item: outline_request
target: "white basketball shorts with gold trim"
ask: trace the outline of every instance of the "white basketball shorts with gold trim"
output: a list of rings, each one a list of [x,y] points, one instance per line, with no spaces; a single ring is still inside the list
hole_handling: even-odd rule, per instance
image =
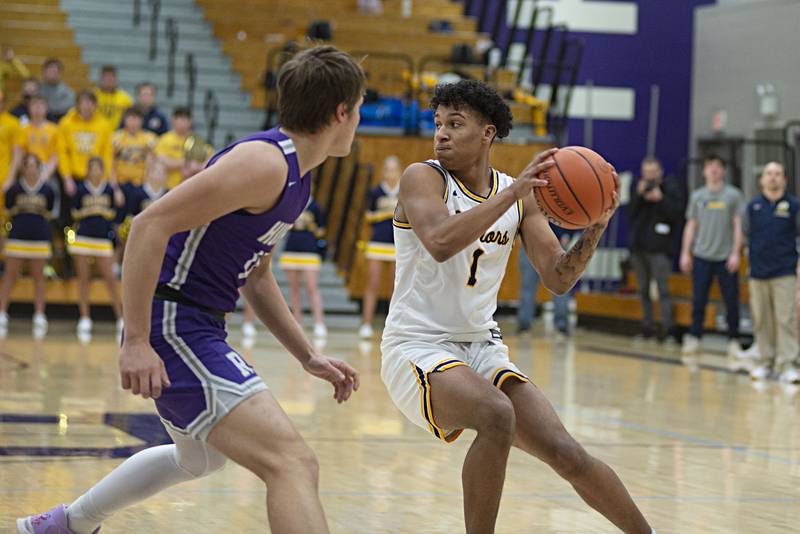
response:
[[[445,442],[452,442],[460,435],[463,429],[445,429],[436,424],[431,403],[431,391],[429,378],[432,373],[442,372],[460,365],[467,365],[497,388],[510,378],[526,382],[531,382],[508,357],[508,348],[499,340],[472,342],[436,342],[412,340],[401,341],[391,340],[382,344],[382,357],[381,376],[394,403],[409,420]]]

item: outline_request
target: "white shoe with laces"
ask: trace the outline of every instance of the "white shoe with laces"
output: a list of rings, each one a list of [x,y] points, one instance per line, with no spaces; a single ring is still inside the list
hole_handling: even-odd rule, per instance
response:
[[[761,357],[760,352],[756,343],[754,343],[746,350],[741,350],[739,357],[742,358],[754,360],[759,360]]]
[[[751,370],[749,374],[751,379],[756,381],[765,380],[769,375],[770,371],[768,367],[763,365],[760,365]]]
[[[124,320],[121,318],[116,321],[116,330],[117,334],[122,334],[122,333],[124,329]]]
[[[32,330],[34,337],[43,337],[47,333],[48,327],[48,321],[45,314],[41,313],[34,313],[32,321]]]
[[[373,337],[373,329],[370,324],[364,323],[359,329],[358,334],[360,338],[364,339],[368,339]]]
[[[318,323],[314,325],[313,332],[314,337],[321,338],[323,338],[327,336],[327,329],[324,323]]]
[[[734,340],[730,340],[727,345],[727,354],[728,358],[733,359],[739,359],[743,358],[741,346],[738,341]]]
[[[697,353],[699,349],[700,342],[698,338],[690,334],[684,335],[681,351],[682,354],[687,355],[692,355]]]
[[[80,317],[77,327],[77,332],[79,336],[87,336],[91,334],[92,330],[93,324],[92,320],[88,317]]]
[[[800,384],[800,372],[793,367],[789,367],[780,374],[779,380],[781,383],[788,384]]]
[[[255,325],[251,322],[243,322],[242,329],[242,335],[247,338],[251,338],[256,337],[257,333]]]

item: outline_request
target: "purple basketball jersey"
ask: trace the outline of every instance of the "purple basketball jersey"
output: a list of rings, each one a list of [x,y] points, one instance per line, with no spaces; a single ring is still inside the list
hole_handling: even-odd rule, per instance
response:
[[[252,214],[244,210],[230,213],[193,230],[173,235],[170,239],[160,273],[159,284],[165,284],[178,291],[190,301],[208,308],[225,312],[233,311],[239,296],[238,290],[246,281],[247,277],[259,264],[262,257],[270,252],[292,226],[307,205],[310,197],[310,172],[301,177],[295,148],[292,140],[275,128],[267,131],[257,133],[235,142],[213,156],[208,163],[209,167],[238,144],[255,141],[273,144],[281,150],[289,168],[286,184],[276,204],[269,210],[260,214]]]

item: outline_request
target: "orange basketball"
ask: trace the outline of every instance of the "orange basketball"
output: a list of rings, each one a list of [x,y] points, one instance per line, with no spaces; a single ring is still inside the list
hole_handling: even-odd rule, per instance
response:
[[[545,171],[544,176],[549,182],[547,186],[534,188],[534,194],[540,209],[551,222],[558,226],[568,229],[578,229],[587,227],[597,221],[613,203],[612,195],[615,188],[612,167],[597,153],[587,148],[578,146],[560,148],[552,157],[556,164]]]

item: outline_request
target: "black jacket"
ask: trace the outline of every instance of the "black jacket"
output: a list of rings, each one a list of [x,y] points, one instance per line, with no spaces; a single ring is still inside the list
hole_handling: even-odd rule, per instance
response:
[[[674,253],[674,245],[675,237],[680,229],[684,208],[683,194],[674,180],[665,177],[660,186],[663,196],[662,200],[658,202],[649,202],[639,195],[636,188],[636,184],[633,185],[632,199],[628,207],[629,225],[629,246],[631,251],[655,253],[664,253],[671,257]]]

